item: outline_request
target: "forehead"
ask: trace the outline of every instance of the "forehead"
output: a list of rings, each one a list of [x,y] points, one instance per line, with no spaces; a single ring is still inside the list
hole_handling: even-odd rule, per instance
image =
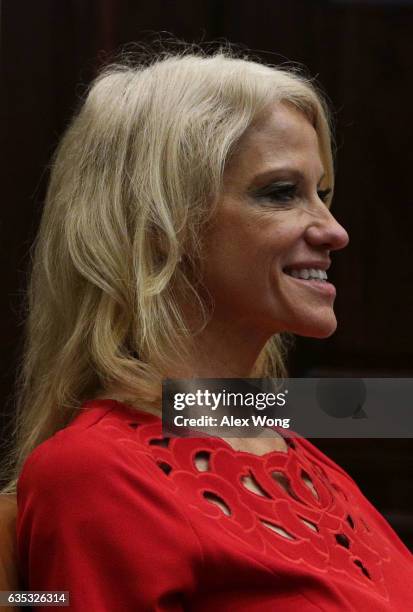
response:
[[[317,181],[324,172],[324,168],[321,160],[317,132],[303,112],[293,106],[282,103],[276,103],[258,120],[247,131],[240,140],[237,151],[226,170],[227,177],[233,179],[247,178],[257,172],[263,173],[274,169],[287,167],[310,176],[317,176]]]

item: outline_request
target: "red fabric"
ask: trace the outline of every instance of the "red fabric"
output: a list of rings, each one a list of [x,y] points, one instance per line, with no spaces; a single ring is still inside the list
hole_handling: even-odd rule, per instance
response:
[[[69,590],[72,610],[97,612],[168,611],[306,612],[359,610],[376,612],[413,610],[413,557],[381,515],[366,500],[350,477],[309,442],[301,438],[289,443],[288,452],[272,452],[261,456],[235,451],[220,438],[175,438],[162,442],[161,419],[112,400],[95,400],[85,403],[72,423],[35,449],[25,463],[18,485],[18,510],[17,527],[19,566],[25,590]],[[258,493],[245,488],[245,476],[256,482]],[[204,472],[195,458],[199,452],[208,470]]]

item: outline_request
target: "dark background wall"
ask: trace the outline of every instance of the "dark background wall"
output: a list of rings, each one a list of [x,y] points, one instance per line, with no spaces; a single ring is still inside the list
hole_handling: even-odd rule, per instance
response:
[[[223,39],[243,45],[269,63],[288,61],[303,63],[329,93],[337,128],[337,184],[333,212],[350,234],[350,247],[333,258],[331,276],[338,289],[336,310],[340,328],[330,340],[299,339],[290,360],[290,375],[379,376],[413,376],[413,327],[410,323],[413,307],[411,237],[413,225],[411,131],[413,2],[390,1],[264,0],[257,2],[242,0],[189,0],[144,2],[140,0],[3,0],[1,10],[2,170],[1,246],[2,250],[1,351],[2,424],[4,429],[13,408],[12,390],[21,339],[21,300],[29,249],[39,221],[48,173],[48,162],[82,92],[103,61],[126,43],[153,40],[152,32],[166,31],[188,42]],[[365,440],[318,440],[314,442],[349,471],[372,502],[387,516],[406,543],[413,549],[413,440]]]

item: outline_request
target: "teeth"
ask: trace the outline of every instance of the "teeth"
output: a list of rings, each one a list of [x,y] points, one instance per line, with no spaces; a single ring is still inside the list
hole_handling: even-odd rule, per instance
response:
[[[295,278],[300,278],[306,280],[311,278],[319,280],[327,280],[327,274],[324,270],[318,269],[303,269],[299,270],[292,270],[286,273]]]

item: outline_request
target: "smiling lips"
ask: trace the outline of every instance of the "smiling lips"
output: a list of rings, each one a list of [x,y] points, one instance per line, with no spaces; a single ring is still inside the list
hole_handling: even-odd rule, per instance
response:
[[[287,274],[295,278],[298,278],[306,280],[311,279],[326,281],[327,279],[327,274],[325,270],[312,268],[304,268],[299,270],[295,269],[290,271],[286,271]]]
[[[336,294],[336,290],[333,284],[327,281],[327,274],[326,269],[328,269],[330,262],[323,263],[325,262],[318,263],[318,262],[311,267],[307,267],[295,265],[284,269],[284,273],[295,281],[326,295],[332,298],[334,298]]]

